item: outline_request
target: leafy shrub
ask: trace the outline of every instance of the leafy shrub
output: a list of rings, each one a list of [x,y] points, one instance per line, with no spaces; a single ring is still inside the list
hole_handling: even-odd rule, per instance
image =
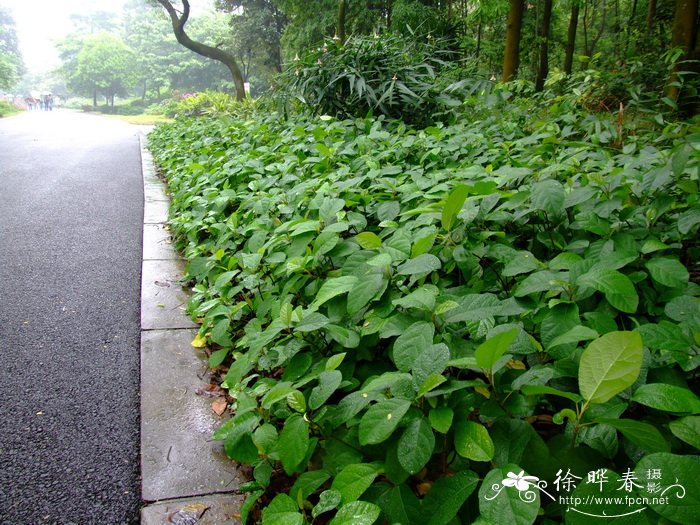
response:
[[[602,473],[614,494],[625,476],[639,479],[634,495],[643,494],[646,473],[658,469],[662,488],[680,483],[690,487],[700,474],[697,458],[700,403],[694,391],[700,352],[700,276],[698,262],[700,134],[682,125],[669,125],[660,133],[628,137],[621,149],[603,148],[578,117],[539,120],[540,111],[526,121],[519,107],[495,117],[487,107],[476,113],[487,118],[416,130],[396,122],[303,117],[287,122],[272,114],[251,119],[195,119],[157,128],[149,138],[157,162],[167,175],[173,198],[172,229],[188,260],[187,275],[195,284],[189,312],[203,324],[193,344],[211,346],[210,366],[222,369],[233,415],[216,432],[230,458],[253,466],[253,480],[242,488],[251,492],[241,512],[244,522],[256,501],[263,504],[262,524],[302,524],[332,516],[332,524],[411,523],[493,523],[583,523],[557,496],[586,497],[594,487],[586,473]],[[696,503],[651,506],[633,516],[638,523],[666,519],[688,524],[696,522]],[[599,514],[610,509],[590,504],[582,509]],[[565,489],[566,471],[581,478]]]
[[[278,99],[297,99],[317,114],[326,114],[341,117],[363,117],[369,114],[400,118],[406,122],[424,125],[441,106],[451,103],[452,99],[442,94],[450,86],[443,80],[455,66],[445,60],[450,54],[445,43],[434,38],[424,42],[414,38],[405,38],[391,34],[370,36],[353,36],[342,45],[336,40],[327,39],[321,49],[313,50],[294,60],[283,76],[278,89]]]
[[[209,91],[193,94],[187,93],[182,95],[178,95],[149,108],[150,112],[159,112],[169,117],[176,117],[183,116],[187,117],[209,115],[221,115],[233,113],[244,103],[238,102],[232,95],[223,92]]]
[[[12,104],[6,101],[0,101],[0,118],[11,115],[18,112],[18,109]]]

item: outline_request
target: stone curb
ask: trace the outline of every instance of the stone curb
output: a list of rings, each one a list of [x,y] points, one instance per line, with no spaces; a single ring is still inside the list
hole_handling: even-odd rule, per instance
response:
[[[239,511],[244,497],[237,492],[242,479],[234,463],[227,458],[220,443],[212,441],[211,435],[220,422],[211,410],[211,400],[195,393],[207,383],[201,379],[206,370],[206,357],[203,352],[190,346],[197,327],[186,314],[185,309],[190,293],[180,285],[185,263],[172,247],[170,234],[167,228],[168,198],[165,184],[156,176],[151,155],[145,148],[145,134],[141,133],[140,138],[144,187],[144,227],[141,314],[141,452],[142,500],[141,521],[142,525],[160,525],[176,523],[223,525],[240,524]]]

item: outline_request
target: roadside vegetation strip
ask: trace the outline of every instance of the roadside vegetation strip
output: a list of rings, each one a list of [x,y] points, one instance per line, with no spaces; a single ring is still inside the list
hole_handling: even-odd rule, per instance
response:
[[[188,311],[201,325],[195,344],[211,347],[210,365],[220,371],[229,394],[231,416],[216,433],[231,458],[254,466],[244,518],[252,508],[262,523],[306,523],[321,515],[334,517],[331,523],[373,523],[381,513],[390,523],[470,523],[479,513],[491,523],[534,523],[540,506],[553,518],[567,510],[542,494],[527,504],[519,499],[521,484],[490,499],[492,484],[523,472],[552,484],[568,471],[586,480],[587,473],[606,468],[612,479],[654,464],[669,466],[660,484],[692,483],[700,468],[683,456],[698,453],[699,402],[690,385],[700,360],[699,186],[700,130],[684,124],[651,125],[630,135],[610,135],[616,123],[563,103],[543,107],[532,100],[475,107],[473,117],[422,129],[379,118],[349,119],[299,115],[287,120],[270,112],[250,118],[250,106],[238,117],[183,119],[156,129],[149,137],[155,160],[166,175],[173,198],[171,227],[188,260],[187,276],[195,285]],[[658,505],[646,512],[691,524],[695,516],[675,506]],[[581,480],[568,497],[591,488]]]

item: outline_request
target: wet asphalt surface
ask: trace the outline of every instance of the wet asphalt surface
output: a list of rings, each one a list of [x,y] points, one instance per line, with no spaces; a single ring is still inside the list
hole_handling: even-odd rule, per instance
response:
[[[34,112],[0,120],[0,524],[109,524],[138,523],[139,499],[139,402],[140,286],[143,198],[137,128],[112,119],[62,111]]]

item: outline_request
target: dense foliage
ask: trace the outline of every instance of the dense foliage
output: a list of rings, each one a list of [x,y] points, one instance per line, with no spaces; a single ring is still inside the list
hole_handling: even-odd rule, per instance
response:
[[[601,515],[633,511],[631,506],[563,503],[559,497],[600,495],[648,496],[652,481],[667,492],[677,482],[691,489],[667,504],[649,505],[630,516],[636,522],[695,523],[699,504],[692,487],[699,474],[700,402],[695,391],[700,347],[700,269],[698,265],[700,130],[687,124],[603,114],[581,110],[587,90],[513,101],[504,87],[465,100],[468,109],[451,124],[418,129],[382,118],[340,120],[329,116],[297,116],[291,121],[249,106],[220,117],[179,120],[150,134],[150,145],[173,193],[171,224],[178,244],[188,259],[187,276],[196,291],[188,310],[202,326],[193,344],[211,347],[210,365],[223,373],[232,415],[216,433],[231,458],[253,466],[253,481],[242,487],[251,493],[242,510],[244,522],[251,512],[266,525],[314,523],[352,524],[391,523],[583,523],[591,518],[570,509]]]
[[[283,87],[275,94],[288,102],[298,99],[308,108],[319,114],[329,114],[341,117],[362,117],[372,114],[399,118],[408,123],[429,122],[438,111],[451,103],[459,105],[448,93],[453,87],[451,72],[458,70],[453,54],[444,41],[436,42],[434,38],[425,40],[377,34],[369,37],[353,37],[342,43],[337,39],[329,39],[321,46],[296,58],[278,81]]]
[[[22,57],[19,51],[14,19],[9,11],[4,6],[0,5],[0,90],[8,90],[14,88],[23,72],[24,67]]]

